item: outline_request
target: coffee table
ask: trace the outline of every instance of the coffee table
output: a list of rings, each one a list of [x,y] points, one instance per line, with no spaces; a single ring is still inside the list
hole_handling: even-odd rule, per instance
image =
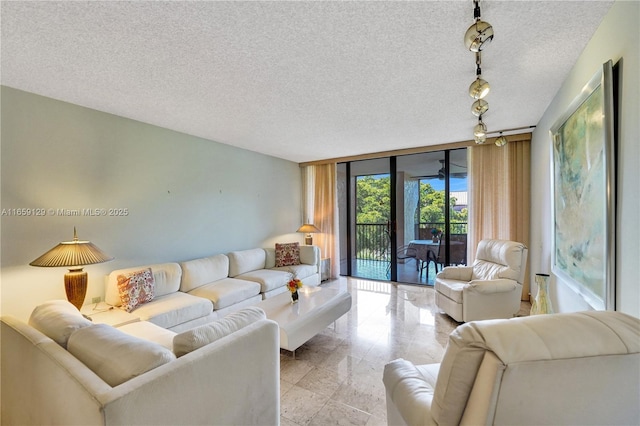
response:
[[[265,311],[267,318],[277,322],[280,328],[280,348],[291,351],[295,359],[295,350],[350,310],[352,303],[351,295],[345,290],[322,287],[314,287],[308,286],[299,290],[299,302],[291,304],[291,296],[288,291],[262,301],[256,305]]]

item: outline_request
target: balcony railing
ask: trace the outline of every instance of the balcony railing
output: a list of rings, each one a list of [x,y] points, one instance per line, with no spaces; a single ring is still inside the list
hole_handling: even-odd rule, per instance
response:
[[[356,225],[356,259],[363,260],[391,261],[391,244],[387,224],[380,224],[360,223]],[[422,239],[427,240],[432,238],[431,229],[443,230],[445,224],[440,222],[438,223],[417,223],[416,228],[415,237],[410,239]],[[450,223],[450,234],[468,234],[468,225],[465,221],[464,223]]]

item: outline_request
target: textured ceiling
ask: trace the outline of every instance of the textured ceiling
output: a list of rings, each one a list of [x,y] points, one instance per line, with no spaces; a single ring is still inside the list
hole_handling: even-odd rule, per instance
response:
[[[296,162],[300,162],[468,140],[477,119],[470,114],[471,99],[466,90],[475,77],[474,55],[465,49],[461,38],[473,21],[472,1],[458,1],[206,2],[100,2],[52,2],[2,1],[1,84]],[[490,131],[536,124],[613,2],[609,1],[488,1],[481,1],[482,17],[495,27],[495,39],[483,52],[483,76],[493,87],[487,99],[491,108],[484,118]]]

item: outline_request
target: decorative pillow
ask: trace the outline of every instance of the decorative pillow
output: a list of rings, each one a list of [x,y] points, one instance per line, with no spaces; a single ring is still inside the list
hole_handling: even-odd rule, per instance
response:
[[[176,359],[175,355],[168,349],[156,343],[126,334],[111,326],[104,324],[96,324],[91,327],[83,328],[73,333],[69,339],[68,346],[68,351],[112,387],[118,385],[155,368]]]
[[[255,307],[249,307],[232,313],[221,319],[208,324],[203,325],[176,335],[173,340],[173,350],[176,356],[179,357],[204,346],[258,321],[266,318],[266,314],[262,309]]]
[[[92,322],[83,317],[76,307],[66,300],[50,300],[36,307],[33,311],[28,321],[29,325],[38,330],[66,349],[68,340],[71,334],[78,329],[92,325]]]
[[[275,245],[275,252],[276,262],[275,266],[280,267],[296,265],[300,265],[300,251],[299,242],[293,243],[285,243],[281,244],[277,243]]]
[[[137,271],[117,276],[118,289],[123,309],[130,312],[140,305],[153,300],[154,296],[154,279],[151,267],[143,270]]]

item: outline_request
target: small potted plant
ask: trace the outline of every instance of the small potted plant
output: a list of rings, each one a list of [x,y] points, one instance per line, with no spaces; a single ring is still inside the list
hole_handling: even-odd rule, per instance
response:
[[[432,241],[435,242],[439,241],[439,239],[441,232],[440,230],[436,228],[432,228],[430,232],[431,232],[432,237]]]

